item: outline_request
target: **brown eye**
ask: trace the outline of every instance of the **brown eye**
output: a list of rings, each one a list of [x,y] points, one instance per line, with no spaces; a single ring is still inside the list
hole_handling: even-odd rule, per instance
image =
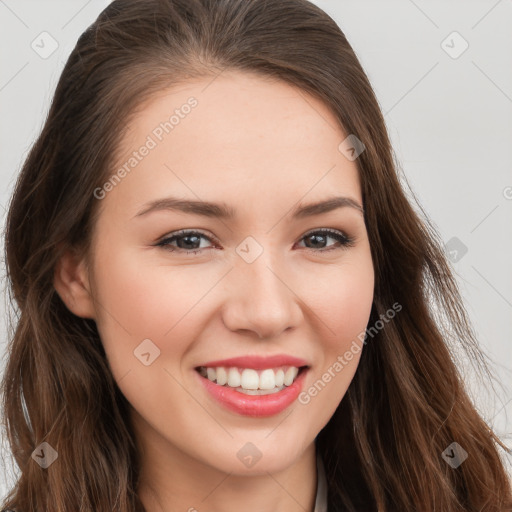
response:
[[[354,240],[340,232],[329,230],[318,230],[309,233],[302,238],[302,240],[306,240],[306,249],[319,250],[316,252],[322,252],[339,249],[343,249],[354,245]],[[324,248],[329,238],[337,240],[340,245],[337,247]]]
[[[212,240],[201,232],[183,230],[169,237],[167,237],[160,241],[157,245],[162,247],[171,252],[183,252],[187,254],[197,254],[203,251],[204,247],[201,247],[201,239]],[[178,243],[176,247],[170,244],[174,242]]]

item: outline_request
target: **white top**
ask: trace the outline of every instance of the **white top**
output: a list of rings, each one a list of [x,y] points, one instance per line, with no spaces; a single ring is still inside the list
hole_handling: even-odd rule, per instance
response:
[[[316,499],[315,503],[314,512],[327,512],[327,484],[324,465],[321,457],[317,448],[316,452],[317,468],[317,482]]]

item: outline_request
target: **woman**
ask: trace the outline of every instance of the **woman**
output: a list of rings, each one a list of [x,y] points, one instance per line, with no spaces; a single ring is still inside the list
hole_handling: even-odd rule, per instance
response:
[[[23,167],[9,209],[6,233],[6,260],[12,295],[20,311],[1,388],[8,439],[22,474],[2,506],[18,511],[269,510],[292,511],[512,511],[511,487],[496,445],[508,450],[478,414],[450,357],[449,342],[456,339],[485,366],[435,229],[415,213],[400,185],[383,119],[367,77],[339,27],[321,9],[304,0],[114,0],[80,38],[64,69],[46,122]]]

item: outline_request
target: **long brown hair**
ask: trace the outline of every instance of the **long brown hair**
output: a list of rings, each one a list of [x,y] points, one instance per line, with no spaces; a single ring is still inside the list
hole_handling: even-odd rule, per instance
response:
[[[145,510],[137,494],[140,462],[128,413],[128,403],[114,381],[94,321],[72,315],[53,288],[56,263],[67,248],[87,256],[99,204],[93,192],[111,177],[118,147],[129,119],[154,93],[194,77],[212,77],[229,68],[281,79],[320,99],[330,108],[347,134],[355,134],[367,148],[357,157],[368,233],[375,272],[375,293],[369,325],[374,325],[394,302],[402,305],[401,312],[368,340],[353,381],[335,413],[316,439],[326,467],[329,511],[512,511],[511,488],[497,445],[510,453],[473,406],[449,346],[455,341],[488,372],[484,355],[479,349],[436,230],[425,215],[419,216],[404,193],[383,117],[368,78],[340,28],[324,11],[305,0],[114,0],[81,36],[64,67],[45,123],[20,172],[8,211],[5,244],[9,297],[17,310],[1,392],[7,438],[21,475],[2,505],[20,512],[53,511],[135,512]],[[58,453],[58,461],[43,470],[31,455],[45,441]],[[455,441],[469,454],[467,459],[455,469],[441,455]]]

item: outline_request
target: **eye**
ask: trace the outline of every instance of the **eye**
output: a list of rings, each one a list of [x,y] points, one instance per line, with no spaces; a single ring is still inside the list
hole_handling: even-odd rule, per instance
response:
[[[188,230],[182,230],[177,232],[170,237],[168,237],[160,241],[157,245],[163,247],[171,252],[184,252],[188,254],[196,254],[201,253],[203,249],[200,244],[201,238],[208,240],[213,240],[200,232]],[[171,245],[172,242],[177,242],[178,247]]]
[[[313,247],[305,247],[309,250],[313,250],[315,252],[323,252],[321,253],[329,252],[333,250],[345,249],[345,248],[353,246],[355,240],[341,232],[327,229],[322,229],[320,230],[312,231],[305,235],[301,240],[306,240],[313,244]],[[334,239],[340,244],[336,247],[331,247],[327,249],[321,248],[317,251],[319,245],[325,244],[328,238]]]
[[[171,252],[180,252],[189,255],[195,255],[203,252],[205,246],[201,247],[201,239],[217,242],[214,238],[207,236],[199,231],[187,230],[181,230],[162,240],[155,245],[162,247]],[[301,241],[306,240],[313,247],[304,247],[308,250],[322,253],[342,249],[353,246],[355,240],[341,232],[327,229],[322,229],[310,232],[302,237]],[[326,249],[318,246],[324,245],[329,238],[337,241],[339,246]]]

